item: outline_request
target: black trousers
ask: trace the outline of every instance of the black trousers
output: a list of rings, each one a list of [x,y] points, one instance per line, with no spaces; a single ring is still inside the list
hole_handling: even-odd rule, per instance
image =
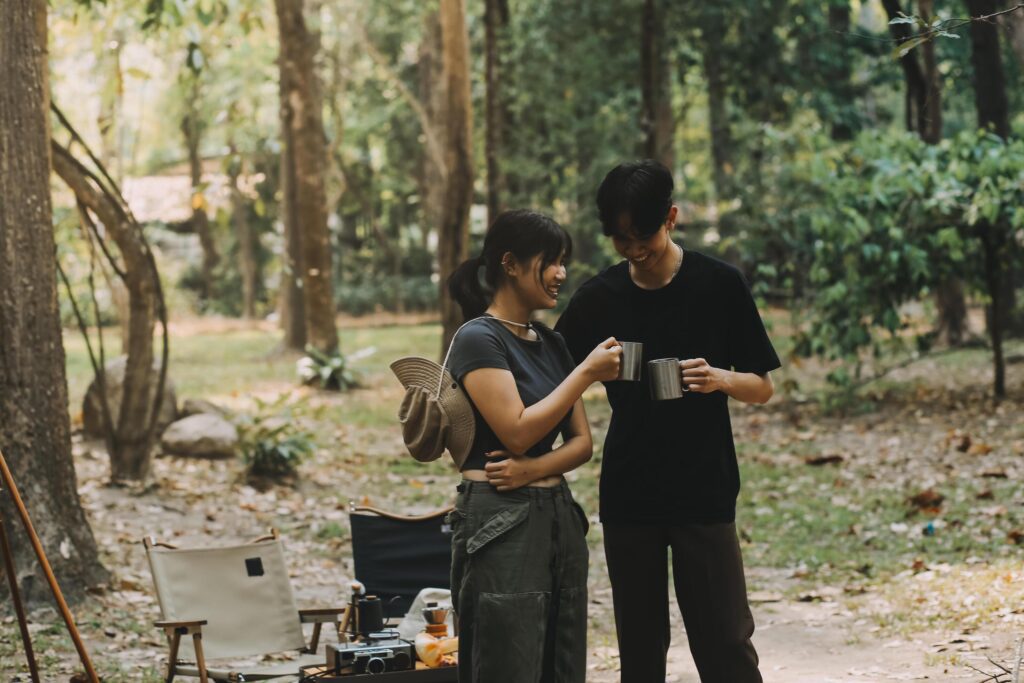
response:
[[[608,523],[603,526],[605,551],[612,589],[620,658],[622,683],[664,683],[666,675],[666,659],[670,641],[668,581],[668,552],[670,548],[676,598],[681,611],[691,652],[703,683],[762,683],[757,654],[750,639],[754,631],[754,621],[748,605],[741,555],[734,523],[655,526]]]

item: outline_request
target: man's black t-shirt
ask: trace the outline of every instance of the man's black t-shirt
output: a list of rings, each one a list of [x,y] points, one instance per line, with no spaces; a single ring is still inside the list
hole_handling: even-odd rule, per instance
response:
[[[449,367],[455,380],[461,385],[465,376],[474,370],[482,368],[495,368],[511,371],[524,406],[528,407],[548,396],[572,371],[575,365],[560,334],[539,323],[533,323],[538,339],[530,340],[519,337],[494,318],[486,315],[466,324],[456,335],[452,343]],[[482,469],[489,460],[485,452],[506,449],[470,398],[476,421],[475,439],[461,469]],[[529,457],[538,457],[551,451],[557,436],[569,427],[571,408],[560,424],[524,454]]]
[[[631,279],[626,261],[613,265],[581,286],[556,325],[578,363],[599,343],[612,335],[619,341],[643,342],[643,370],[640,382],[613,381],[605,383],[612,416],[604,447],[600,487],[600,512],[603,523],[712,523],[733,521],[740,483],[726,394],[689,392],[679,399],[656,402],[650,398],[646,362],[659,358],[704,359],[713,367],[764,374],[781,366],[745,281],[735,266],[687,249],[680,271],[668,285],[656,290],[642,290]]]

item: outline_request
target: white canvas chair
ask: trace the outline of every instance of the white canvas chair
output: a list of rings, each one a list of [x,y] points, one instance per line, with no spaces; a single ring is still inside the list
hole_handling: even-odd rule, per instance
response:
[[[149,537],[144,540],[163,618],[155,624],[164,630],[168,638],[170,650],[166,682],[171,683],[176,675],[199,677],[200,681],[251,681],[298,675],[300,666],[325,663],[324,655],[316,655],[322,624],[331,622],[338,631],[344,609],[297,610],[280,541],[275,530],[269,535],[243,545],[209,548],[178,548]],[[300,651],[303,655],[286,662],[248,666],[207,664],[207,660],[232,660],[287,651]],[[302,629],[302,623],[314,623],[311,642],[307,645]]]

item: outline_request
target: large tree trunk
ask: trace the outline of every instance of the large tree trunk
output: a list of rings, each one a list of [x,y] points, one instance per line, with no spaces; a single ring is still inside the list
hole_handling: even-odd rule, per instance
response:
[[[907,130],[920,133],[927,128],[926,119],[926,110],[927,86],[924,74],[918,61],[915,50],[911,50],[899,60],[904,73],[906,87],[905,96],[905,122]],[[890,25],[890,33],[896,41],[901,43],[912,37],[914,29],[907,24]],[[897,18],[903,13],[899,0],[882,0],[882,4],[890,20]]]
[[[191,190],[190,201],[192,213],[191,224],[192,229],[199,239],[202,252],[200,302],[205,307],[214,295],[214,271],[220,260],[206,208],[207,204],[202,183],[202,162],[200,149],[202,136],[205,125],[200,119],[199,104],[199,75],[190,73],[185,77],[188,94],[186,100],[186,113],[182,119],[181,130],[185,139],[190,171]]]
[[[322,118],[321,91],[314,68],[314,59],[317,40],[307,29],[304,17],[302,0],[275,0],[279,25],[281,85],[282,136],[290,158],[291,183],[284,199],[294,201],[294,210],[285,210],[286,218],[297,222],[294,232],[301,231],[301,269],[299,273],[305,309],[307,342],[324,353],[337,352],[338,344],[332,288],[331,266],[331,245],[327,219],[325,182],[326,164],[326,141]]]
[[[447,280],[455,269],[468,255],[469,215],[473,197],[472,134],[472,105],[470,95],[469,44],[463,0],[441,0],[439,8],[442,43],[442,69],[446,98],[444,134],[446,163],[444,207],[439,230],[438,258],[440,279],[440,299],[443,330],[442,356],[462,320],[462,315],[457,304],[450,297],[447,290]]]
[[[642,111],[641,126],[645,134],[644,155],[648,158],[656,159],[671,169],[675,163],[673,143],[674,121],[672,114],[668,57],[669,52],[665,44],[665,26],[664,5],[656,0],[644,0],[641,54]]]
[[[5,0],[0,6],[0,73],[4,73],[4,87],[0,89],[0,446],[23,497],[43,547],[69,601],[83,598],[85,588],[106,581],[107,573],[98,560],[96,543],[79,500],[71,451],[65,359],[58,305],[50,187],[46,7],[45,0]],[[1,491],[0,504],[13,548],[13,557],[25,599],[31,602],[49,601],[49,591],[26,536],[10,521],[18,518],[7,491]]]
[[[70,188],[87,214],[84,219],[88,220],[90,215],[96,215],[120,251],[123,267],[123,276],[129,299],[128,346],[122,399],[117,423],[107,437],[111,461],[111,480],[116,481],[143,481],[148,475],[151,462],[151,453],[156,437],[156,421],[163,393],[162,381],[153,373],[154,361],[153,336],[156,326],[160,296],[159,278],[151,252],[145,241],[141,226],[124,210],[123,205],[103,190],[96,178],[63,147],[54,141],[52,147],[54,170]]]
[[[429,11],[424,14],[423,36],[419,48],[417,69],[419,99],[424,109],[427,125],[431,127],[439,138],[443,137],[444,114],[447,97],[443,78],[440,15],[435,11]],[[421,159],[418,181],[421,200],[421,213],[420,217],[422,246],[425,250],[430,248],[431,237],[441,224],[444,204],[444,183],[445,169],[425,149]]]
[[[504,203],[502,197],[506,189],[505,179],[500,166],[500,160],[504,139],[505,122],[507,117],[501,90],[502,77],[501,60],[501,48],[509,22],[509,12],[507,0],[485,0],[485,41],[486,47],[485,64],[486,98],[485,108],[486,126],[485,153],[487,168],[487,193],[488,225],[492,224],[504,207]]]
[[[703,9],[704,15],[702,43],[703,62],[708,93],[709,120],[714,184],[717,195],[721,198],[728,197],[732,194],[731,179],[733,171],[733,144],[729,117],[727,87],[722,60],[721,44],[726,29],[724,8],[712,4]]]

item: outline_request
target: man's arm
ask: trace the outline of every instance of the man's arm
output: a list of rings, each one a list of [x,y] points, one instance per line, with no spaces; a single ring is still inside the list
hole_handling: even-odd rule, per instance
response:
[[[731,371],[710,366],[704,358],[680,361],[683,384],[693,391],[700,393],[710,393],[718,390],[741,402],[761,404],[765,403],[774,395],[774,384],[769,373],[761,375],[755,373]]]

